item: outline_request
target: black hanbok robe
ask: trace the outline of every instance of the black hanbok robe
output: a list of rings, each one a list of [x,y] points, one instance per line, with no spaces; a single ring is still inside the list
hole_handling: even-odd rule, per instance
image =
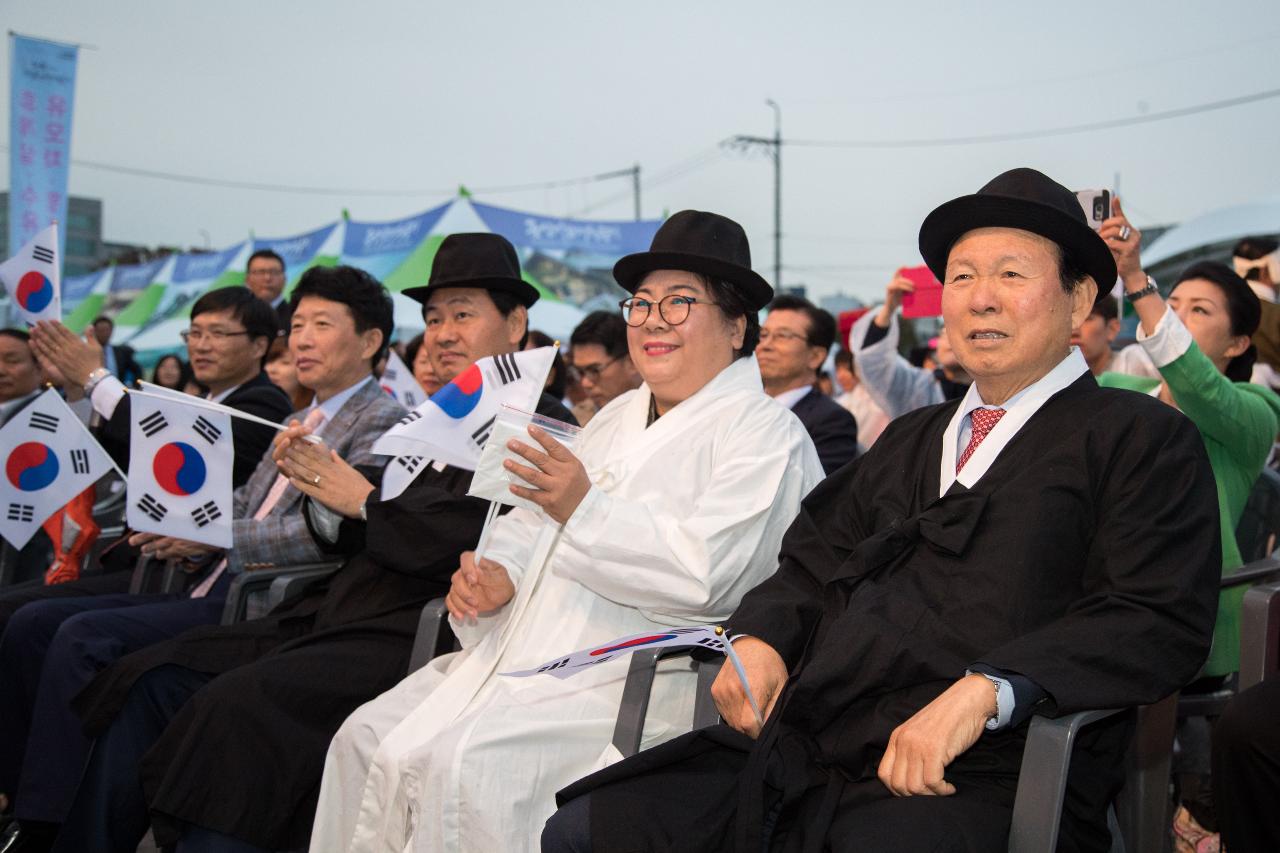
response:
[[[439,471],[428,465],[401,495],[387,501],[369,500],[367,524],[344,520],[330,552],[350,557],[327,584],[283,603],[264,618],[232,625],[202,627],[125,657],[99,675],[75,701],[90,736],[105,730],[122,706],[134,682],[149,670],[169,663],[217,676],[188,701],[145,757],[140,771],[158,844],[176,842],[185,823],[212,829],[269,849],[292,849],[308,843],[328,743],[351,711],[397,684],[406,674],[422,606],[447,593],[462,552],[476,547],[489,503],[466,495],[473,472],[447,466]],[[572,423],[572,415],[557,401],[544,394],[536,411]]]
[[[783,541],[779,572],[747,595],[730,623],[734,631],[762,638],[780,653],[792,675],[757,742],[723,726],[691,733],[594,774],[560,793],[561,803],[590,790],[595,850],[760,851],[764,813],[782,809],[774,849],[819,849],[833,814],[891,796],[875,775],[892,731],[978,663],[1028,677],[1048,694],[1038,712],[1050,715],[1155,702],[1192,679],[1207,655],[1214,620],[1221,555],[1214,478],[1195,426],[1177,411],[1147,396],[1103,389],[1087,374],[1042,404],[970,490],[958,483],[938,498],[942,436],[959,402],[916,410],[891,423],[872,450],[813,490]],[[1073,756],[1061,849],[1107,850],[1105,808],[1122,781],[1121,759],[1132,722],[1122,715],[1084,731]],[[945,773],[958,790],[996,804],[1012,804],[1026,731],[1026,724],[984,734]]]

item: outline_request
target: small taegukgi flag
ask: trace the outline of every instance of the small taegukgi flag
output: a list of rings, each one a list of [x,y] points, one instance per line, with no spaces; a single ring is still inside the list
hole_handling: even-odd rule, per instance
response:
[[[60,284],[60,260],[58,253],[57,223],[55,222],[40,232],[0,266],[0,278],[25,322],[32,325],[40,320],[57,320],[61,318]]]
[[[230,417],[220,411],[184,402],[179,394],[160,396],[135,394],[131,396],[131,436],[126,519],[131,528],[225,548],[232,546],[232,475],[234,452]]]
[[[384,470],[382,489],[384,499],[396,496],[410,483],[424,464],[429,461],[474,471],[503,404],[532,412],[541,395],[556,352],[555,348],[551,346],[479,359],[433,395],[420,404],[376,441],[372,448],[374,453],[399,457]]]
[[[407,409],[413,409],[424,401],[426,395],[422,387],[414,377],[412,372],[394,350],[390,350],[385,368],[379,379],[381,388]]]
[[[0,536],[20,550],[49,517],[111,470],[118,470],[110,458],[58,394],[51,388],[25,407],[0,430],[0,458],[4,466],[4,487],[0,492]]]
[[[579,650],[546,662],[532,669],[501,673],[500,675],[511,677],[528,677],[547,674],[559,679],[566,679],[587,669],[635,652],[647,649],[679,647],[698,647],[725,654],[736,672],[758,723],[763,722],[758,704],[751,690],[745,670],[732,645],[732,639],[724,628],[717,626],[691,626],[674,628],[619,638],[597,647]]]

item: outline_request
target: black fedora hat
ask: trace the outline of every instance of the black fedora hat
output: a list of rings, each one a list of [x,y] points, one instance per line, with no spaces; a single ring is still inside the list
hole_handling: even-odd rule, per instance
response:
[[[968,231],[985,227],[1006,227],[1029,231],[1051,240],[1067,251],[1094,280],[1101,294],[1109,291],[1118,277],[1113,254],[1100,236],[1090,228],[1075,194],[1040,172],[1029,168],[1017,168],[999,175],[974,194],[954,199],[939,206],[926,217],[919,231],[919,249],[928,267],[940,281],[945,281],[945,270],[950,248]]]
[[[452,287],[480,288],[510,294],[526,307],[532,306],[539,298],[538,290],[522,279],[519,263],[514,247],[507,239],[498,234],[481,232],[450,234],[442,241],[433,260],[428,283],[424,286],[407,288],[401,293],[425,305],[432,291]]]
[[[661,269],[684,270],[723,280],[737,286],[747,298],[749,308],[759,311],[773,299],[773,289],[765,279],[752,270],[749,245],[745,230],[735,221],[714,213],[690,210],[684,210],[673,215],[663,223],[653,238],[650,250],[625,256],[616,263],[613,271],[615,279],[628,292],[634,293],[647,273]]]

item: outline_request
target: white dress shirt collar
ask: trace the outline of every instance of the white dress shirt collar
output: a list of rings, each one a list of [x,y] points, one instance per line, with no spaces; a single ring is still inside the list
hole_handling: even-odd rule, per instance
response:
[[[1090,370],[1078,347],[1072,347],[1068,355],[1044,377],[1016,394],[999,407],[991,406],[983,401],[976,382],[971,385],[944,433],[940,466],[939,496],[944,495],[956,481],[970,489],[987,471],[1004,448],[1048,399],[1074,382]],[[959,475],[955,471],[956,462],[972,433],[971,411],[981,407],[1005,409],[1005,414],[969,458]]]
[[[328,425],[345,404],[349,400],[368,382],[374,381],[374,377],[371,375],[358,381],[346,389],[332,396],[322,403],[318,404],[313,400],[312,404],[307,410],[307,415],[312,410],[318,407],[325,415],[324,425]]]
[[[811,385],[803,386],[785,391],[773,396],[774,400],[788,409],[793,409],[795,404],[808,395],[812,389]]]

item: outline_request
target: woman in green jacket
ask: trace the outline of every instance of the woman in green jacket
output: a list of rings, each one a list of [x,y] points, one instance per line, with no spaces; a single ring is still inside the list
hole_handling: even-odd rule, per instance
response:
[[[1257,352],[1249,339],[1259,324],[1260,302],[1245,281],[1224,265],[1211,262],[1196,263],[1183,272],[1164,301],[1142,268],[1138,251],[1140,233],[1125,220],[1117,200],[1114,216],[1106,221],[1100,233],[1112,248],[1126,295],[1139,318],[1138,339],[1159,370],[1161,380],[1106,372],[1099,379],[1100,384],[1152,393],[1189,416],[1202,435],[1216,479],[1220,512],[1224,577],[1243,565],[1234,532],[1253,486],[1268,457],[1280,426],[1280,398],[1264,386],[1248,383]],[[1202,672],[1206,676],[1223,676],[1238,670],[1240,605],[1245,590],[1241,586],[1221,594],[1211,653]]]

